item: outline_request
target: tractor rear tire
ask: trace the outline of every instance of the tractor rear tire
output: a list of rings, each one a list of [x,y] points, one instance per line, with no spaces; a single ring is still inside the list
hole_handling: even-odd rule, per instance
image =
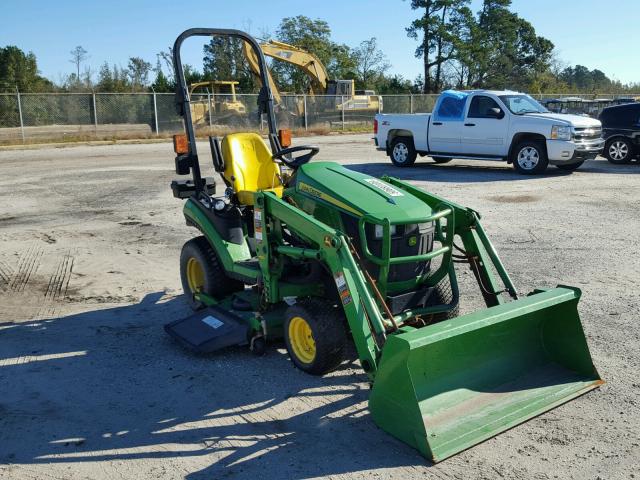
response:
[[[187,302],[193,310],[198,310],[204,307],[202,303],[195,300],[194,295],[198,291],[219,299],[231,293],[242,290],[245,286],[240,282],[228,277],[216,253],[205,236],[199,236],[188,241],[183,246],[180,258],[180,272],[183,289]]]
[[[427,300],[426,307],[445,304],[449,304],[453,299],[453,293],[450,282],[448,278],[443,278],[434,288],[434,290]],[[459,303],[457,303],[454,308],[446,312],[438,313],[434,314],[429,323],[432,324],[457,317],[459,314]]]
[[[341,305],[325,299],[315,298],[309,298],[298,302],[288,308],[285,315],[284,332],[284,337],[287,350],[292,361],[297,368],[314,375],[323,375],[337,368],[345,358],[348,345],[348,334],[344,312]]]

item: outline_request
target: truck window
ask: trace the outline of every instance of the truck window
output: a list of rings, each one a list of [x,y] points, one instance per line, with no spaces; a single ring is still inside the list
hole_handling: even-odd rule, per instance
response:
[[[468,94],[461,92],[443,92],[441,100],[437,110],[434,115],[434,120],[457,121],[463,121],[464,110]]]
[[[523,115],[529,113],[549,113],[549,111],[534,99],[528,95],[518,94],[512,95],[502,95],[499,97],[511,112],[517,115]],[[563,103],[568,101],[568,99],[564,99]],[[573,99],[576,100],[580,100],[581,103],[581,99]]]
[[[489,111],[493,108],[500,108],[496,101],[489,97],[479,95],[472,98],[468,114],[468,118],[491,118],[495,119],[495,117],[488,114]]]

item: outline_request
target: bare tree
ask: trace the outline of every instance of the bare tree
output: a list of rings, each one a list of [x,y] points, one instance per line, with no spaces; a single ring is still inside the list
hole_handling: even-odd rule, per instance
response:
[[[564,71],[570,66],[569,63],[561,59],[557,50],[553,50],[550,56],[549,65],[549,69],[554,76],[559,77],[562,73]]]
[[[82,62],[88,58],[88,52],[81,46],[77,46],[70,52],[71,58],[70,62],[76,66],[76,78],[80,80],[80,67]]]
[[[134,91],[138,88],[144,87],[148,82],[148,76],[152,66],[151,63],[147,62],[139,57],[130,57],[128,65],[128,74],[131,80],[132,91]]]
[[[169,81],[173,81],[174,74],[173,63],[173,47],[168,47],[167,51],[161,51],[157,54],[158,62],[163,62],[167,71],[166,75]]]
[[[363,41],[353,52],[353,56],[356,62],[356,69],[360,80],[365,88],[370,87],[370,82],[376,77],[383,74],[390,68],[390,64],[382,51],[377,48],[377,39],[373,37],[368,40]]]
[[[93,76],[94,72],[92,71],[91,66],[87,65],[84,69],[81,82],[83,83],[84,87],[88,89],[92,89],[93,87]]]

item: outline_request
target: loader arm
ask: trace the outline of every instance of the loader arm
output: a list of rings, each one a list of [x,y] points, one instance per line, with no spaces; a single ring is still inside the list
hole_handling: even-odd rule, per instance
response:
[[[277,303],[282,297],[278,272],[274,270],[278,264],[277,257],[283,255],[295,258],[307,258],[319,260],[328,267],[336,285],[362,366],[373,382],[375,378],[382,350],[389,334],[412,332],[414,328],[404,324],[408,319],[423,315],[430,315],[452,309],[459,299],[457,281],[451,258],[451,253],[454,235],[461,236],[468,251],[482,259],[479,263],[479,274],[491,280],[492,293],[487,304],[496,305],[503,302],[489,267],[494,258],[498,263],[500,272],[504,270],[498,258],[488,256],[487,250],[494,251],[486,236],[477,235],[476,230],[481,228],[477,215],[474,211],[443,200],[397,180],[394,185],[409,191],[434,209],[437,213],[420,221],[437,221],[447,217],[447,231],[439,233],[443,247],[429,254],[429,258],[442,255],[442,265],[429,277],[428,283],[432,285],[448,276],[454,299],[452,304],[438,305],[408,310],[389,319],[381,310],[380,299],[376,300],[374,286],[369,284],[362,269],[353,256],[351,240],[344,234],[330,227],[270,192],[257,192],[255,217],[261,225],[261,238],[257,245],[258,257],[264,277],[264,295],[268,302]],[[308,249],[284,245],[281,233],[283,226],[308,242]],[[386,258],[386,262],[405,261],[412,258],[394,259]],[[486,239],[486,247],[482,239]]]
[[[254,214],[262,220],[262,237],[257,246],[258,256],[263,272],[268,271],[274,263],[274,256],[279,254],[293,257],[318,259],[327,266],[336,284],[344,310],[362,366],[372,381],[374,377],[382,348],[380,339],[385,337],[386,328],[383,319],[372,295],[367,287],[366,282],[348,247],[348,241],[344,235],[269,192],[256,193],[256,209]],[[309,242],[310,248],[299,248],[281,245],[275,226],[285,224],[288,230],[295,233]],[[273,302],[279,299],[277,280],[266,275],[264,284],[265,296]]]
[[[390,319],[382,313],[380,298],[376,302],[375,291],[352,254],[351,241],[346,235],[332,228],[269,192],[256,193],[256,219],[262,224],[261,239],[258,243],[258,257],[264,276],[265,297],[269,303],[277,303],[282,297],[278,273],[275,269],[278,264],[277,257],[283,255],[295,258],[306,258],[317,259],[326,265],[334,279],[357,350],[364,369],[373,381],[387,335],[400,326],[396,333],[410,332],[414,328],[404,325],[406,321],[414,317],[434,314],[452,309],[458,301],[458,286],[452,259],[454,236],[459,236],[462,240],[471,264],[478,266],[474,271],[477,275],[488,306],[504,303],[501,294],[504,290],[516,292],[492,245],[484,233],[476,212],[423,191],[397,179],[385,178],[385,180],[419,198],[436,213],[429,217],[421,218],[420,222],[435,221],[438,226],[436,231],[442,247],[426,255],[430,258],[442,256],[441,266],[427,278],[427,285],[435,285],[448,275],[453,295],[452,304],[437,305],[408,310]],[[310,248],[298,248],[284,245],[281,232],[283,226],[308,242]],[[491,271],[491,264],[499,274],[507,287],[501,291]],[[412,257],[392,258],[386,257],[381,260],[389,264],[399,261],[409,261]],[[376,260],[365,247],[364,252],[371,259]],[[368,217],[364,216],[360,223],[362,228]],[[446,225],[439,224],[442,219],[447,219]],[[388,220],[384,228],[388,230]]]

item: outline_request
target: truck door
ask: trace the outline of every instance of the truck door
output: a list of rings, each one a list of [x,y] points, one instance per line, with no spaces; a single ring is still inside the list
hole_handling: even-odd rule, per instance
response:
[[[507,140],[509,127],[509,117],[505,115],[505,110],[493,98],[483,95],[476,95],[471,98],[466,119],[463,124],[462,141],[463,153],[478,155],[499,156],[506,155],[508,148]]]
[[[431,118],[428,135],[429,139],[429,151],[435,153],[458,154],[463,153],[462,148],[461,141],[465,108],[468,96],[466,92],[445,91],[441,95]]]

